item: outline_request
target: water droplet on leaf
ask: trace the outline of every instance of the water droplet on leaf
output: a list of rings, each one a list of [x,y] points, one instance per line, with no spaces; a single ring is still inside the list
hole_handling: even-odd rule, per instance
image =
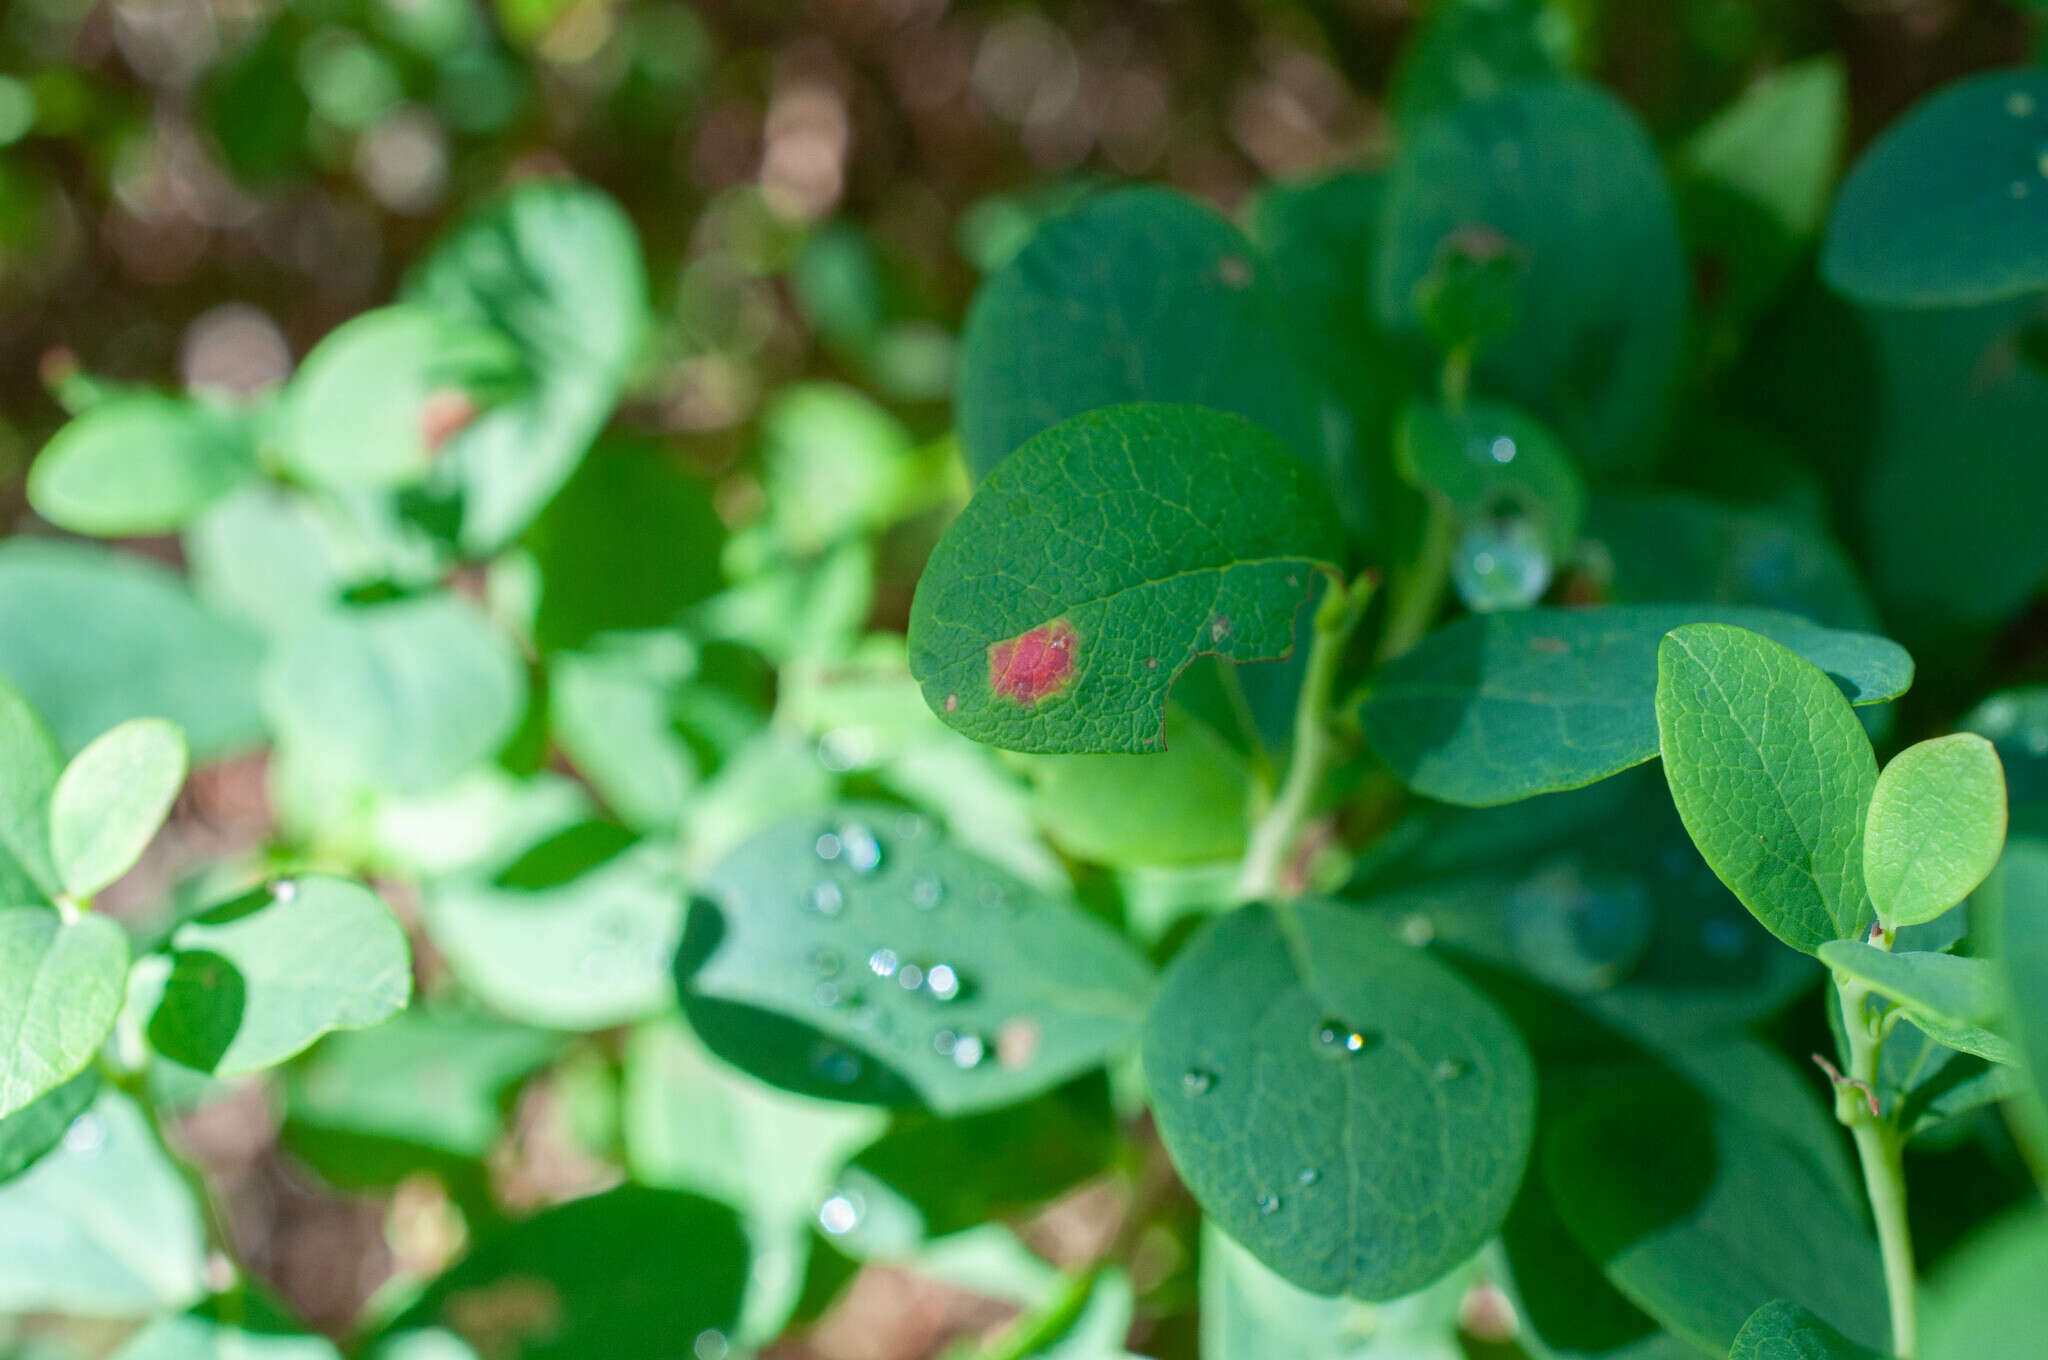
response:
[[[964,1070],[974,1068],[982,1062],[986,1054],[986,1044],[979,1034],[969,1033],[959,1035],[951,1055],[955,1066]]]
[[[893,977],[898,969],[899,961],[898,956],[893,949],[882,947],[873,951],[868,960],[868,967],[875,976],[885,978]]]
[[[1518,516],[1472,524],[1465,529],[1452,556],[1452,578],[1460,598],[1476,613],[1525,608],[1541,597],[1551,578],[1552,566],[1542,533],[1528,517]]]
[[[272,887],[271,894],[275,903],[286,904],[293,902],[298,894],[299,886],[295,880],[289,879],[283,879],[276,882]]]
[[[910,898],[912,905],[921,910],[930,910],[936,908],[942,902],[944,895],[944,886],[940,880],[930,875],[922,875],[913,881],[910,888]]]
[[[1185,1093],[1192,1096],[1198,1096],[1206,1094],[1213,1089],[1217,1079],[1214,1073],[1202,1068],[1189,1068],[1182,1075],[1182,1086]]]
[[[822,882],[813,886],[808,896],[808,904],[811,910],[822,916],[835,917],[841,913],[845,904],[843,891],[837,883]]]
[[[1305,1187],[1312,1186],[1321,1180],[1321,1172],[1315,1167],[1305,1167],[1298,1172],[1296,1179],[1298,1185]]]
[[[845,1193],[836,1193],[825,1200],[820,1206],[817,1217],[821,1229],[831,1236],[843,1236],[858,1226],[863,1215],[863,1207],[859,1201],[859,1197]]]
[[[815,844],[815,852],[819,859],[830,862],[837,859],[842,851],[842,844],[838,835],[828,832],[817,837]]]
[[[882,860],[882,846],[871,829],[862,824],[851,824],[841,828],[839,836],[844,848],[845,861],[858,873],[868,873],[878,868]]]
[[[1432,1074],[1437,1082],[1447,1082],[1459,1079],[1469,1074],[1472,1069],[1470,1063],[1462,1058],[1446,1057],[1437,1062]]]
[[[1259,1213],[1269,1216],[1279,1211],[1282,1206],[1282,1201],[1278,1196],[1270,1193],[1265,1193],[1258,1196],[1256,1203]]]
[[[1356,1029],[1340,1018],[1331,1017],[1324,1020],[1315,1033],[1318,1050],[1328,1056],[1343,1057],[1354,1055],[1376,1047],[1383,1039],[1378,1031]]]
[[[956,970],[952,966],[941,963],[931,967],[926,976],[926,985],[933,997],[942,1001],[950,1001],[959,995],[960,983]]]
[[[828,978],[837,975],[843,966],[840,955],[836,951],[826,948],[818,947],[810,950],[806,957],[807,966],[820,975]]]

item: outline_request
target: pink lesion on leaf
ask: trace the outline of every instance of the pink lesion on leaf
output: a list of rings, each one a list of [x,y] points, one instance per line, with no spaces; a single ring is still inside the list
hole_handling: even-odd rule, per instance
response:
[[[1032,707],[1067,690],[1074,681],[1079,638],[1072,626],[1064,619],[1055,619],[1010,639],[994,643],[988,648],[989,684],[995,695]]]

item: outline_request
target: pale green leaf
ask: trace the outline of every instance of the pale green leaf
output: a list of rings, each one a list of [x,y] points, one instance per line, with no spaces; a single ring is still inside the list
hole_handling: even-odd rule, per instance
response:
[[[160,719],[135,719],[103,733],[74,757],[59,776],[50,800],[50,835],[53,858],[66,893],[87,900],[127,872],[136,862],[168,814],[188,770],[185,738],[176,726]]]
[[[1865,811],[1878,774],[1869,739],[1835,682],[1819,667],[1769,637],[1725,624],[1703,622],[1672,630],[1658,649],[1656,709],[1666,778],[1686,829],[1711,868],[1758,920],[1785,942],[1809,954],[1829,940],[1855,938],[1869,919],[1861,852]]]
[[[57,746],[26,699],[6,679],[0,677],[0,888],[10,900],[26,904],[40,898],[52,899],[63,889],[49,848],[49,801],[63,762]]]
[[[1971,893],[1995,867],[2003,845],[2007,821],[2006,786],[1997,750],[1984,737],[1966,732],[1916,743],[1892,759],[1880,773],[1868,810],[1863,851],[1865,882],[1880,921],[1890,928],[1932,921]]]
[[[1208,1219],[1204,1221],[1199,1244],[1200,1360],[1463,1360],[1465,1352],[1458,1342],[1459,1303],[1472,1284],[1469,1270],[1455,1270],[1416,1293],[1383,1303],[1314,1294],[1277,1275]]]
[[[129,957],[128,939],[117,924],[102,916],[88,914],[69,920],[43,907],[0,908],[0,1118],[11,1114],[69,1080],[90,1063],[111,1030],[123,1000]]]
[[[44,449],[31,468],[26,489],[33,508],[52,523],[78,533],[107,537],[159,534],[178,529],[215,501],[257,475],[254,443],[246,417],[196,402],[150,393],[134,393],[101,402],[63,427]]]

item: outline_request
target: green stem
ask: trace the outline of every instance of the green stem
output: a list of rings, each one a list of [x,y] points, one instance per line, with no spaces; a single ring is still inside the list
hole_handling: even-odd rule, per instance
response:
[[[1295,840],[1328,771],[1335,747],[1329,725],[1336,676],[1350,637],[1371,597],[1374,579],[1369,573],[1347,586],[1333,579],[1316,611],[1311,648],[1295,716],[1293,748],[1285,777],[1275,800],[1253,827],[1238,879],[1236,896],[1243,901],[1272,896],[1280,889]]]
[[[1456,524],[1450,511],[1431,496],[1422,539],[1415,561],[1397,576],[1392,589],[1387,621],[1377,653],[1377,661],[1383,663],[1403,654],[1423,638],[1439,611],[1449,576],[1450,558],[1455,544]]]
[[[1836,1115],[1853,1134],[1878,1235],[1889,1301],[1894,1354],[1902,1360],[1913,1360],[1917,1347],[1916,1272],[1907,1209],[1903,1161],[1904,1138],[1893,1117],[1871,1109],[1877,1098],[1881,1053],[1888,1027],[1868,1010],[1869,988],[1837,975],[1836,984],[1849,1051],[1847,1081],[1836,1084]]]

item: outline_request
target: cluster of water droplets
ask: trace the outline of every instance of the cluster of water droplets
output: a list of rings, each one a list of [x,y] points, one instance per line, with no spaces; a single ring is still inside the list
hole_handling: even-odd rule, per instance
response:
[[[1476,613],[1523,608],[1539,599],[1551,580],[1553,567],[1545,534],[1534,518],[1518,509],[1477,519],[1465,525],[1451,557],[1452,582],[1462,601]],[[1505,433],[1476,433],[1465,441],[1465,453],[1471,460],[1491,469],[1513,464],[1520,451],[1513,437]]]
[[[2015,177],[2008,185],[2009,196],[2016,201],[2030,198],[2037,187],[2035,179],[2048,180],[2048,142],[2044,142],[2036,151],[2032,174]],[[2032,119],[2038,110],[2035,98],[2026,92],[2015,90],[2006,95],[2005,112],[2014,119],[2024,121]]]

